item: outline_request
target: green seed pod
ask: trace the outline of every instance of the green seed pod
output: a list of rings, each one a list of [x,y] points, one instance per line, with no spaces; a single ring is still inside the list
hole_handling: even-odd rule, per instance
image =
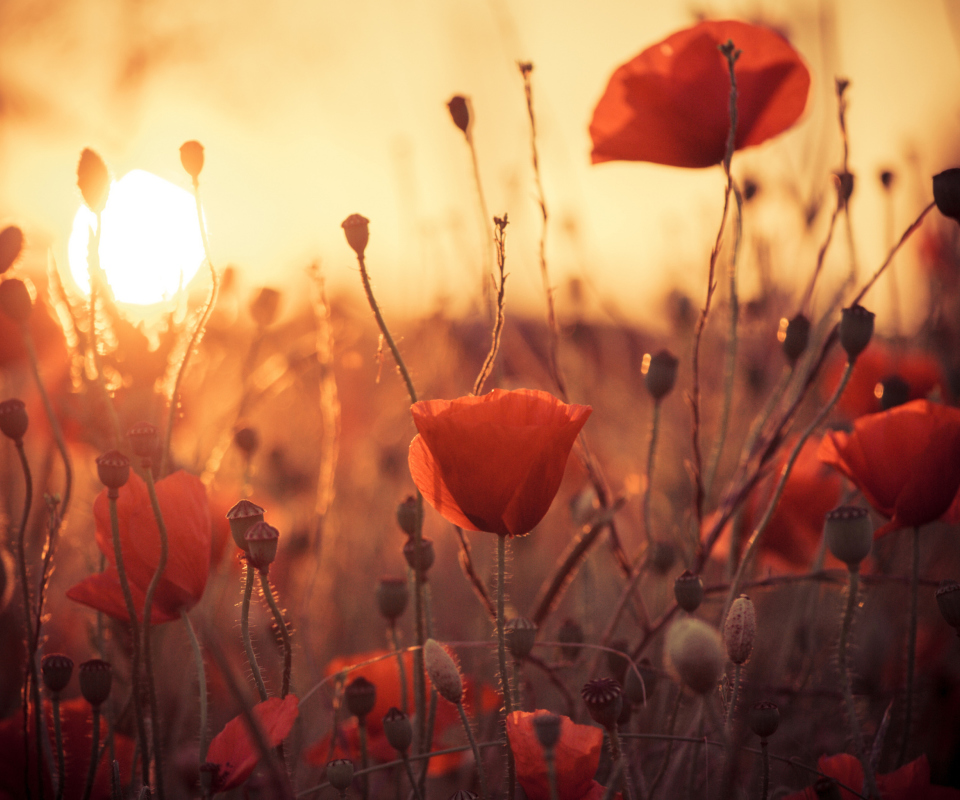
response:
[[[0,432],[15,442],[22,440],[28,428],[28,416],[26,412],[24,402],[16,398],[11,398],[0,403]]]
[[[704,595],[704,585],[699,575],[694,575],[690,570],[686,570],[676,578],[674,585],[674,592],[677,603],[683,610],[692,613],[700,606]]]
[[[350,713],[362,720],[372,711],[376,703],[376,686],[366,678],[361,676],[356,678],[347,685],[344,691],[345,702]]]
[[[73,660],[66,655],[54,653],[46,655],[41,659],[41,668],[42,678],[46,689],[54,695],[59,694],[69,684],[74,665]]]
[[[842,310],[842,316],[839,328],[840,342],[847,354],[849,361],[853,362],[867,346],[872,338],[875,315],[860,305],[855,305]]]
[[[29,289],[23,280],[16,278],[8,278],[0,283],[0,310],[15,323],[22,326],[27,323],[32,312],[33,304]]]
[[[747,595],[740,595],[731,605],[723,629],[724,643],[727,650],[728,656],[733,663],[739,665],[746,663],[752,651],[756,633],[756,617],[754,605]]]
[[[669,351],[664,349],[651,357],[645,377],[646,387],[655,401],[659,401],[673,390],[676,381],[679,361]]]
[[[748,715],[748,722],[751,729],[760,739],[767,739],[775,733],[779,725],[780,717],[779,709],[773,702],[763,701],[756,704],[750,711]]]
[[[98,659],[93,659],[79,664],[79,679],[81,694],[93,708],[97,708],[109,698],[112,681],[112,667],[108,662]]]
[[[276,558],[278,548],[279,530],[264,521],[259,521],[250,527],[245,534],[245,539],[250,560],[254,567],[264,574],[268,572],[270,566]]]
[[[824,533],[827,545],[833,555],[848,565],[851,570],[858,568],[861,561],[869,554],[873,539],[873,529],[867,509],[860,507],[842,506],[832,510],[826,515]]]
[[[956,221],[960,222],[960,168],[950,168],[933,177],[933,196],[938,209],[943,215]]]
[[[447,106],[454,124],[466,135],[470,126],[471,118],[469,101],[463,95],[456,95],[448,101]]]
[[[507,621],[505,625],[505,638],[507,647],[515,659],[525,659],[530,653],[535,643],[537,627],[533,622],[526,618],[518,617]]]
[[[352,248],[359,258],[362,258],[369,240],[369,220],[359,214],[352,214],[345,219],[342,224],[348,244]]]
[[[376,591],[377,604],[381,614],[388,620],[393,622],[403,614],[407,606],[409,598],[409,591],[406,578],[383,577],[380,581]]]
[[[23,234],[20,228],[16,226],[9,226],[0,231],[0,274],[6,272],[14,263],[20,255],[23,245]]]
[[[102,211],[106,203],[110,187],[110,178],[108,170],[101,157],[91,149],[86,148],[82,151],[77,170],[78,186],[85,203],[91,211],[98,213]]]
[[[159,432],[156,426],[148,422],[139,422],[130,428],[127,433],[127,436],[130,441],[132,449],[137,456],[144,459],[151,459],[157,451]]]
[[[811,328],[810,320],[801,313],[789,320],[783,333],[782,345],[784,353],[790,363],[795,364],[808,347]]]
[[[396,707],[392,707],[383,717],[383,727],[385,735],[390,745],[401,754],[408,750],[412,741],[413,731],[408,715]]]
[[[328,762],[326,768],[326,777],[330,784],[339,792],[345,792],[351,785],[353,781],[354,771],[354,766],[351,760],[345,759],[337,759]]]
[[[226,514],[234,541],[239,548],[244,551],[248,551],[248,545],[245,538],[247,531],[257,523],[264,521],[264,509],[248,500],[244,499],[234,505]]]
[[[623,694],[621,685],[615,680],[608,678],[601,678],[590,681],[584,685],[581,694],[588,711],[593,720],[604,727],[609,729],[615,727],[621,714],[623,706]]]
[[[110,490],[114,492],[118,490],[126,484],[129,478],[130,468],[130,462],[128,458],[118,451],[110,451],[96,459],[99,480]]]

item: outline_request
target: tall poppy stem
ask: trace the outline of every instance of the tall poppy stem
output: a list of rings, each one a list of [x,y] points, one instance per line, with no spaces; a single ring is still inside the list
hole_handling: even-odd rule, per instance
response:
[[[490,797],[487,784],[487,779],[481,753],[479,749],[463,704],[462,700],[457,703],[457,706],[462,724],[473,752],[476,763],[480,787],[480,800],[489,800]]]
[[[725,722],[725,729],[729,736],[731,729],[731,725],[735,708],[738,700],[739,691],[741,680],[741,669],[742,665],[738,663],[735,667],[734,677],[730,702],[728,704]]]
[[[906,698],[904,731],[897,762],[898,768],[904,764],[910,738],[913,708],[913,697],[918,617],[918,597],[920,562],[920,550],[919,527],[914,527],[912,539],[913,552],[911,582],[910,615],[908,642],[906,686]]]
[[[401,693],[401,709],[405,714],[409,714],[408,689],[403,654],[399,642],[399,638],[395,619],[391,619],[389,625],[391,643],[393,648],[396,652],[396,656]]]
[[[656,399],[654,403],[653,415],[650,432],[646,469],[646,480],[642,500],[642,507],[644,531],[648,547],[653,544],[651,504],[652,488],[652,480],[654,472],[656,452],[659,435],[661,408],[660,399]]]
[[[761,747],[762,773],[761,800],[768,800],[769,792],[769,783],[770,771],[768,745],[768,738],[762,738],[760,743]]]
[[[253,566],[248,560],[246,567],[244,591],[241,608],[241,634],[245,650],[261,701],[267,701],[267,693],[252,645],[249,629],[249,617],[250,605],[255,577],[255,571]]]
[[[199,732],[199,764],[205,763],[208,748],[207,733],[208,706],[207,689],[204,661],[197,635],[185,610],[181,610],[181,617],[187,630],[190,640],[198,675],[200,715]]]
[[[273,614],[275,622],[280,632],[284,650],[284,665],[282,681],[281,698],[285,698],[289,692],[292,667],[292,648],[289,630],[285,620],[275,598],[268,576],[266,572],[260,572],[261,589]]]
[[[497,567],[498,571],[497,590],[497,626],[499,669],[501,693],[503,698],[505,717],[513,712],[506,653],[505,630],[505,601],[506,553],[506,536],[497,536]],[[515,791],[515,767],[511,749],[507,743],[506,749],[508,769],[509,798],[513,798]]]
[[[92,724],[91,758],[88,769],[85,787],[83,795],[83,800],[89,800],[91,796],[93,788],[98,764],[99,748],[100,716],[100,710],[98,705],[92,708]],[[148,759],[144,759],[144,763],[148,763]]]
[[[54,692],[52,698],[52,704],[54,727],[55,742],[57,751],[57,771],[56,800],[62,800],[65,789],[65,757],[63,745],[60,706],[60,692]]]
[[[362,794],[363,800],[369,800],[369,776],[364,772],[369,768],[368,740],[366,715],[358,717],[358,722],[359,740],[361,756],[361,769],[364,773],[361,777]]]

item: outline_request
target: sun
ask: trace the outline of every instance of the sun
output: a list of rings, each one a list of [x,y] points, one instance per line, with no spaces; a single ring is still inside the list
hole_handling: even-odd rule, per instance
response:
[[[103,227],[100,246],[101,266],[117,302],[148,305],[164,301],[188,284],[204,261],[204,253],[193,194],[157,176],[142,170],[133,170],[112,184],[102,218]],[[96,226],[96,216],[83,205],[75,216],[68,247],[71,275],[82,292],[89,292],[87,253],[90,230]]]

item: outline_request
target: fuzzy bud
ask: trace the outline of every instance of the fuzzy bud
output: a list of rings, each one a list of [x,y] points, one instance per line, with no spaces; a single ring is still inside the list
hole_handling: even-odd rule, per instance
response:
[[[200,174],[204,166],[204,148],[202,144],[194,140],[190,140],[181,145],[179,149],[181,163],[185,171],[190,175],[194,182],[197,182]]]
[[[337,759],[328,762],[326,766],[326,778],[333,787],[338,791],[342,793],[352,785],[354,773],[354,766],[351,760],[345,759]]]
[[[6,272],[14,263],[20,255],[23,245],[23,234],[20,228],[16,226],[9,226],[0,231],[0,274]]]
[[[419,553],[419,571],[422,578],[426,576],[426,574],[435,561],[435,554],[432,540],[428,538],[422,538]],[[411,569],[417,570],[418,566],[417,550],[415,541],[412,537],[404,545],[402,549],[404,556]]]
[[[714,627],[699,619],[691,617],[686,617],[673,623],[666,636],[665,651],[668,667],[676,674],[680,681],[699,694],[705,694],[715,689],[724,669],[724,658],[721,634]]]
[[[783,333],[782,345],[785,356],[791,364],[795,364],[806,350],[808,346],[811,329],[811,322],[806,316],[800,313],[788,321]]]
[[[762,701],[753,706],[748,715],[748,724],[753,732],[762,739],[767,739],[775,733],[779,725],[780,717],[779,709],[774,703],[767,701]]]
[[[158,428],[154,425],[148,422],[139,422],[128,430],[127,435],[135,455],[143,459],[151,459],[157,451],[159,436]]]
[[[369,220],[359,214],[352,214],[345,219],[342,224],[348,244],[355,252],[359,258],[363,258],[364,252],[369,240]]]
[[[933,194],[938,210],[945,216],[960,222],[960,168],[951,168],[933,177]]]
[[[840,506],[827,513],[825,520],[824,534],[828,548],[835,557],[847,564],[851,570],[857,569],[861,561],[869,554],[873,539],[873,528],[866,508],[851,506]]]
[[[0,432],[15,442],[21,442],[28,428],[28,418],[23,401],[17,398],[11,398],[0,403]]]
[[[677,603],[685,612],[692,613],[701,605],[704,594],[704,586],[700,576],[687,570],[675,579],[674,592]]]
[[[345,702],[350,713],[362,720],[372,711],[376,703],[376,686],[366,678],[361,676],[356,678],[347,685],[344,691]]]
[[[537,626],[527,618],[517,617],[506,621],[505,628],[506,645],[513,657],[521,660],[527,657],[531,652],[535,642],[537,630]]]
[[[79,679],[81,694],[93,708],[98,708],[109,697],[112,683],[112,667],[108,662],[98,659],[93,659],[79,664]]]
[[[400,753],[406,753],[412,741],[413,732],[411,723],[407,714],[395,707],[391,707],[383,718],[383,729],[389,744]]]
[[[407,606],[409,598],[409,589],[405,578],[384,577],[380,581],[376,591],[377,603],[381,614],[388,620],[393,622],[403,614]]]
[[[469,101],[463,95],[456,95],[448,101],[447,106],[454,124],[466,135],[470,126],[471,118]]]
[[[937,603],[941,613],[950,626],[956,628],[960,634],[960,585],[956,581],[948,580],[944,580],[937,589],[936,596]]]
[[[264,509],[248,500],[244,499],[234,505],[226,514],[234,541],[239,548],[246,552],[248,548],[245,536],[248,530],[255,524],[264,520]]]
[[[408,496],[405,500],[398,505],[396,513],[397,522],[401,529],[407,536],[412,537],[416,535],[416,531],[419,521],[418,504],[415,496]]]
[[[463,693],[463,684],[459,668],[456,661],[440,643],[433,639],[428,639],[424,646],[424,656],[425,666],[433,686],[442,697],[453,704],[458,704],[462,701]]]
[[[645,377],[645,384],[652,397],[658,402],[672,390],[676,381],[679,361],[670,352],[664,349],[651,357]]]
[[[73,660],[66,655],[54,653],[46,655],[41,659],[41,671],[44,684],[47,690],[54,695],[58,695],[69,684],[74,665]]]
[[[584,685],[581,694],[588,711],[593,720],[604,727],[610,729],[615,727],[622,711],[623,703],[623,694],[621,685],[615,680],[608,678],[601,678],[590,681]]]
[[[99,155],[91,149],[87,148],[82,151],[77,170],[78,186],[84,201],[90,210],[96,213],[102,212],[108,197],[110,186],[110,177],[107,167]]]
[[[557,641],[569,646],[561,647],[561,654],[563,658],[569,661],[575,660],[582,649],[577,645],[584,643],[584,633],[582,628],[575,620],[568,618],[562,624],[557,633]]]
[[[97,470],[99,479],[108,489],[113,494],[126,484],[129,478],[130,468],[130,462],[128,458],[118,451],[109,451],[96,459]]]
[[[550,750],[555,747],[560,738],[562,722],[561,717],[555,714],[550,713],[536,714],[533,719],[533,725],[535,734],[541,746],[544,750]]]
[[[756,617],[754,605],[747,595],[740,595],[731,605],[723,629],[724,641],[729,658],[734,664],[741,665],[748,660],[752,650],[756,634]]]
[[[26,324],[32,312],[33,302],[29,290],[24,281],[17,278],[8,278],[0,283],[0,310],[15,323],[22,326]]]
[[[872,338],[875,315],[860,305],[855,305],[842,310],[842,316],[839,328],[840,342],[847,354],[849,361],[853,362],[867,346]]]
[[[278,548],[279,530],[264,521],[259,521],[250,527],[245,534],[245,539],[250,560],[254,567],[264,574],[268,572],[270,566],[276,558]]]

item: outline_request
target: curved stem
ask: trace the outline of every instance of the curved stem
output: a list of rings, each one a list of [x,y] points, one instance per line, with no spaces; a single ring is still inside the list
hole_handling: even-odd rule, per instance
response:
[[[651,513],[651,504],[652,482],[660,423],[661,401],[655,400],[650,432],[646,469],[646,483],[642,499],[642,508],[644,527],[644,533],[649,547],[653,543]]]
[[[281,635],[284,651],[284,664],[281,694],[281,698],[286,697],[289,692],[292,667],[292,648],[289,630],[274,595],[267,573],[260,571],[260,578],[261,588],[270,608]]]
[[[913,703],[918,615],[918,598],[920,559],[920,550],[919,527],[914,527],[912,538],[912,568],[910,590],[910,616],[908,640],[905,719],[903,736],[897,762],[898,768],[904,764],[910,739],[913,711]]]
[[[480,751],[478,747],[468,718],[461,700],[457,705],[462,724],[473,752],[477,767],[480,789],[480,800],[487,800],[490,796],[488,790],[486,774]]]
[[[252,645],[249,630],[249,618],[250,604],[255,577],[254,568],[248,561],[246,566],[244,591],[241,608],[241,634],[245,650],[261,701],[266,701],[267,693]]]
[[[85,787],[83,795],[83,800],[89,800],[92,792],[99,759],[99,743],[100,721],[100,713],[99,706],[92,707],[92,728],[91,757],[87,775]]]
[[[200,713],[199,736],[199,764],[206,763],[206,758],[208,745],[207,736],[208,700],[204,661],[199,642],[191,622],[185,610],[181,610],[181,616],[188,633],[198,675]]]

